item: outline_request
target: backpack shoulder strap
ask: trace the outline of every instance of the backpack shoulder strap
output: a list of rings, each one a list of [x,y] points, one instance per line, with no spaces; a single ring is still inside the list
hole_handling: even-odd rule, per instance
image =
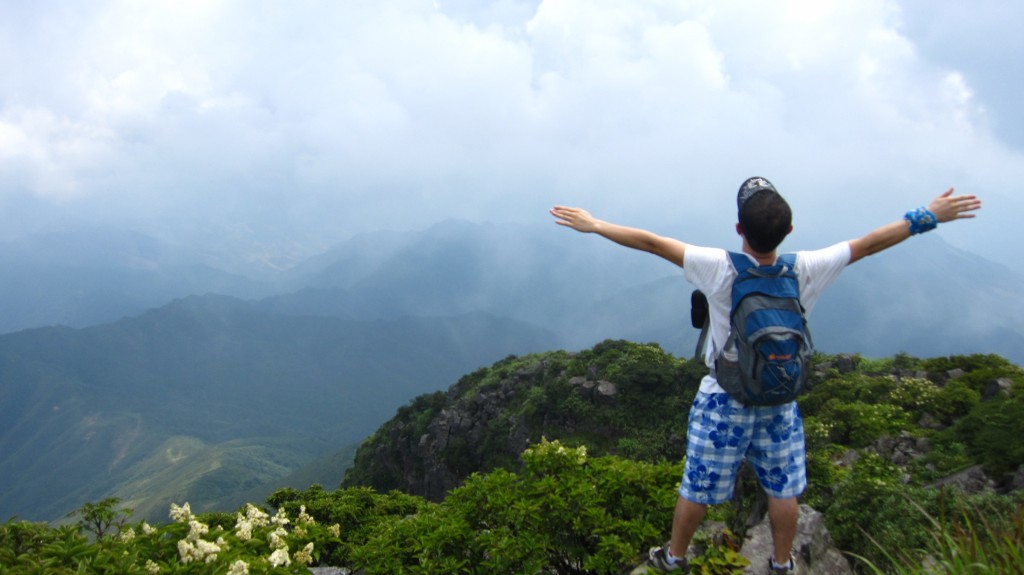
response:
[[[738,276],[748,269],[756,266],[745,253],[730,252],[727,252],[733,267]]]
[[[782,264],[786,265],[789,269],[795,272],[796,254],[794,253],[785,253],[787,254],[782,254],[777,257],[777,261]]]

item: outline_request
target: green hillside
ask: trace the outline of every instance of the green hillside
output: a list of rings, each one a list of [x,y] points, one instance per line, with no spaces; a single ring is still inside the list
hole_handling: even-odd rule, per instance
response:
[[[587,447],[590,453],[654,462],[678,460],[685,450],[685,420],[706,368],[698,362],[676,358],[652,344],[642,344],[609,340],[581,353],[552,352],[509,358],[466,375],[447,391],[423,395],[404,406],[360,447],[353,466],[346,475],[344,486],[370,486],[381,491],[395,489],[438,500],[473,472],[515,466],[521,451],[545,438]],[[809,392],[799,400],[810,444],[824,460],[844,449],[890,450],[877,444],[887,438],[905,437],[923,440],[908,471],[922,485],[977,464],[983,466],[995,485],[1012,485],[1018,468],[1024,469],[1024,448],[1013,447],[1024,432],[1024,370],[997,355],[951,356],[923,360],[904,355],[876,362],[856,356],[817,356]]]
[[[460,375],[515,351],[526,352],[557,345],[550,333],[492,316],[476,313],[450,318],[355,322],[340,319],[270,313],[251,303],[222,296],[189,297],[134,318],[86,329],[44,328],[0,336],[0,469],[0,516],[55,520],[86,501],[117,495],[143,511],[165,509],[168,499],[188,495],[198,510],[232,499],[232,492],[243,492],[287,475],[320,456],[362,440],[412,396],[446,387]]]

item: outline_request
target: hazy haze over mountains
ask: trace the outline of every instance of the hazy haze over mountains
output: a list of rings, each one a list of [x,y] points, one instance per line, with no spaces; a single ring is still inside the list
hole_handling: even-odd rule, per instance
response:
[[[446,388],[463,375],[510,354],[588,347],[605,339],[655,341],[674,354],[688,356],[697,337],[687,318],[690,288],[677,268],[649,255],[551,225],[481,224],[449,220],[418,233],[361,235],[267,283],[218,284],[225,276],[180,258],[165,266],[144,237],[105,252],[84,251],[46,290],[24,290],[15,308],[43,311],[52,300],[66,302],[62,311],[78,317],[101,310],[84,295],[71,306],[83,274],[99,294],[132,288],[119,311],[198,285],[235,285],[240,290],[285,290],[273,296],[250,299],[215,294],[186,296],[129,317],[87,327],[41,327],[0,335],[1,406],[0,466],[8,470],[0,486],[0,514],[53,519],[89,500],[115,495],[158,517],[170,501],[190,500],[197,508],[238,505],[238,496],[268,489],[297,469],[361,441],[400,406],[417,395]],[[1021,277],[1005,267],[948,246],[939,235],[923,237],[849,268],[816,308],[812,323],[818,348],[829,353],[858,352],[879,358],[902,351],[921,356],[997,352],[1019,363],[1024,359]],[[332,487],[340,478],[340,470],[327,470],[318,480]],[[122,283],[126,273],[146,269],[130,287]],[[41,249],[54,250],[49,236]]]

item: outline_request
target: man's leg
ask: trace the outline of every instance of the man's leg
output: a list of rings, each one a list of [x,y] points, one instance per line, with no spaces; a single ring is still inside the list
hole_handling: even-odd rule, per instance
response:
[[[737,469],[748,447],[747,438],[751,434],[745,430],[754,422],[748,410],[724,393],[709,394],[700,392],[691,407],[688,421],[686,458],[673,519],[672,533],[668,549],[675,558],[683,559],[695,533],[706,515],[707,505],[728,502],[733,491]]]
[[[799,507],[796,497],[777,499],[769,496],[768,510],[774,547],[774,558],[777,564],[784,565],[788,563],[796,534],[799,514]]]
[[[670,549],[673,556],[680,559],[684,557],[691,541],[697,529],[705,517],[707,510],[707,505],[692,502],[680,496],[677,500],[674,514],[670,544]]]

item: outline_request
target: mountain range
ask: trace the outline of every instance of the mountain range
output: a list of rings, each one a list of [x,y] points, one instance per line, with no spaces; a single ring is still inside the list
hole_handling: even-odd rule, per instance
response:
[[[446,221],[420,232],[362,234],[276,274],[244,274],[219,268],[209,258],[139,233],[82,231],[25,238],[0,245],[5,277],[0,292],[0,470],[0,516],[53,521],[85,502],[116,495],[147,517],[161,518],[169,503],[189,500],[196,509],[226,509],[297,477],[336,486],[356,445],[414,396],[446,388],[463,375],[506,356],[556,349],[580,350],[608,338],[657,343],[675,355],[692,355],[697,332],[689,326],[689,287],[678,270],[652,257],[554,227]],[[903,352],[919,356],[995,352],[1019,364],[1024,360],[1024,299],[1020,273],[956,248],[934,235],[919,238],[848,269],[819,303],[811,320],[816,343],[821,350],[881,357]]]

